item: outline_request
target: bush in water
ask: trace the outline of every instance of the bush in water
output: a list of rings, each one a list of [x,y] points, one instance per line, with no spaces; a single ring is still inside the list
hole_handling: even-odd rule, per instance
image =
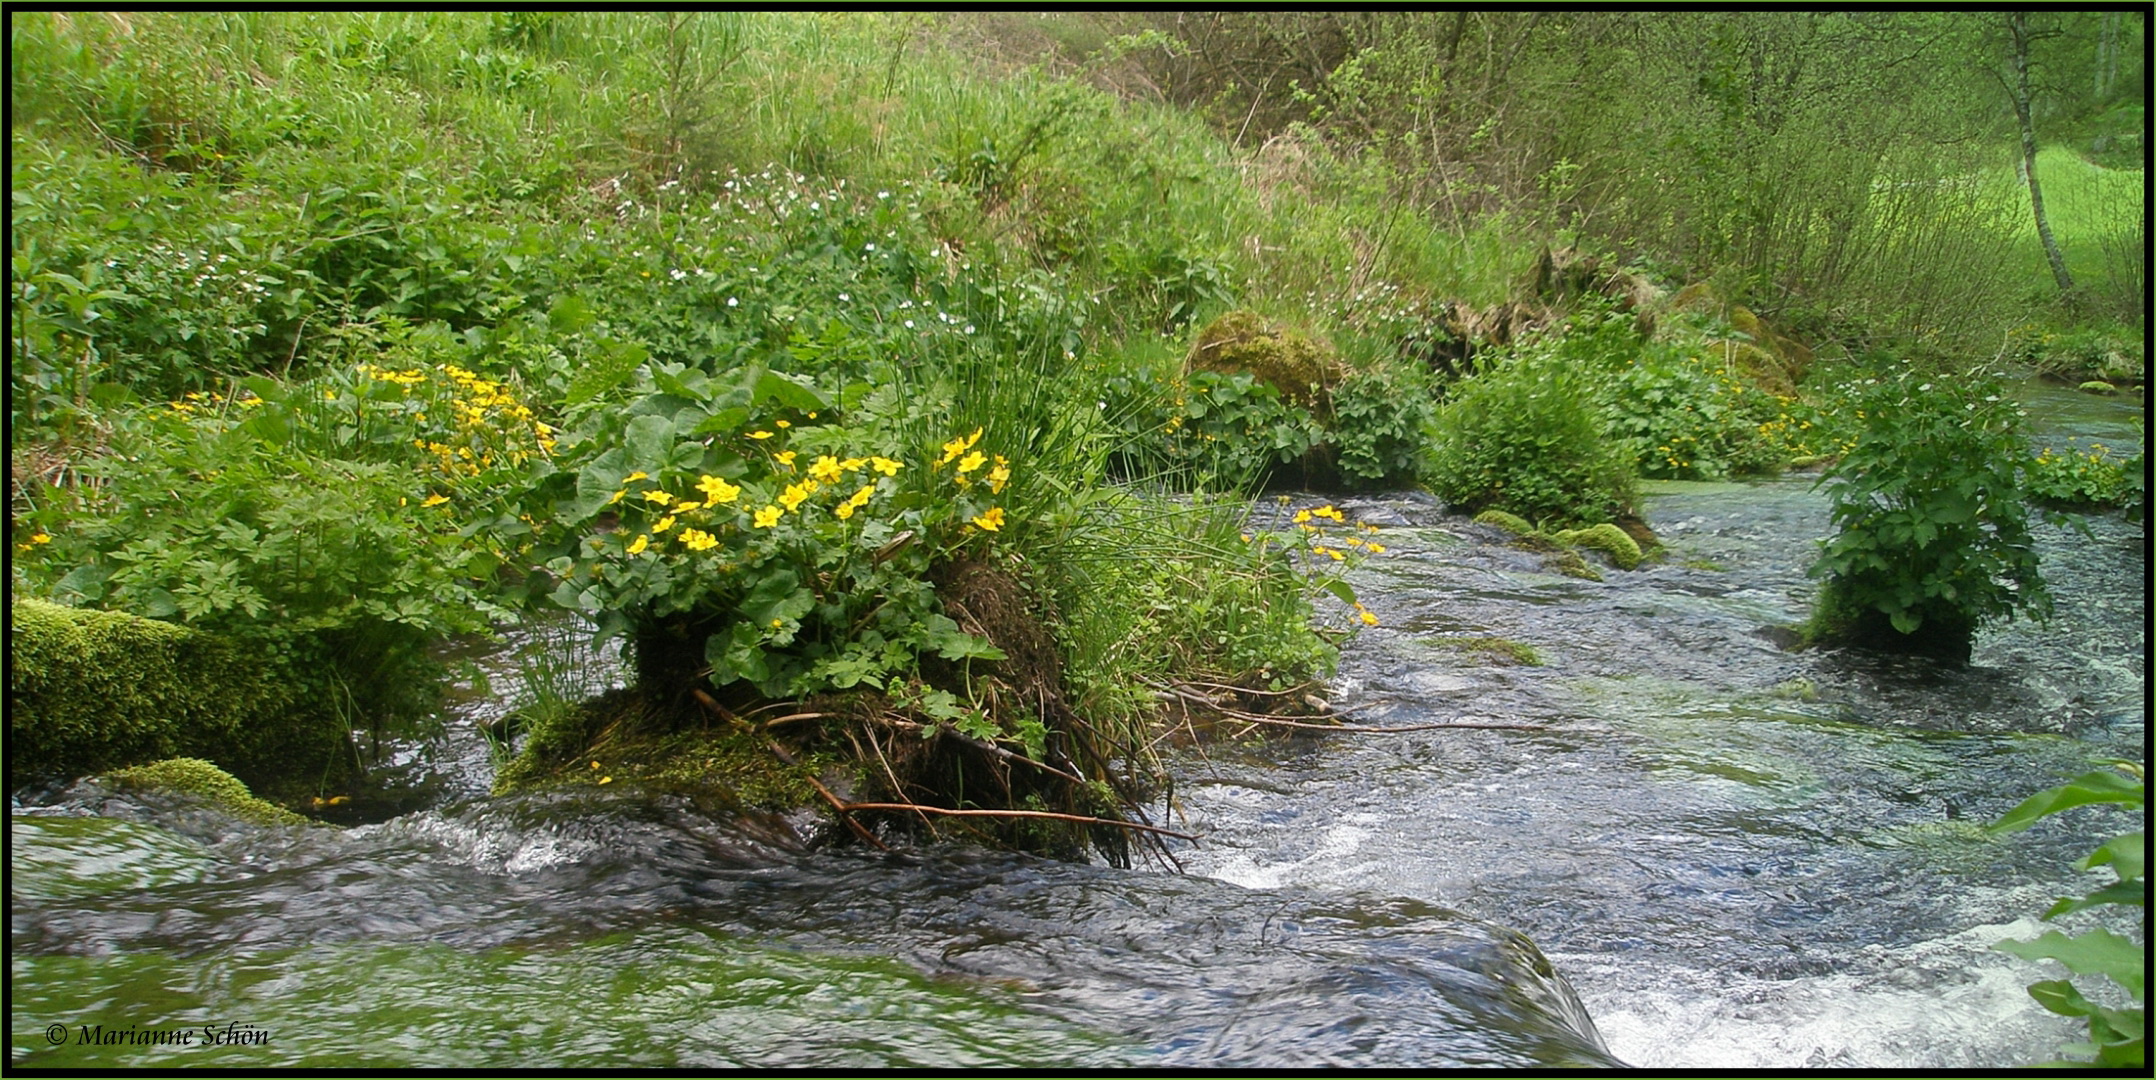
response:
[[[1819,481],[1832,484],[1833,518],[1840,531],[1825,542],[1809,574],[1825,579],[1807,633],[1808,639],[1966,659],[1975,629],[1984,622],[2021,613],[2048,618],[2051,603],[2031,540],[2019,469],[2027,454],[2019,410],[1993,377],[1977,372],[1954,380],[1905,372],[1870,381],[1852,403],[1864,427],[1854,446]]]
[[[1438,495],[1468,511],[1499,509],[1548,525],[1598,524],[1630,511],[1636,499],[1634,473],[1626,441],[1611,438],[1593,383],[1594,374],[1552,348],[1533,347],[1501,360],[1454,387],[1452,399],[1438,412],[1430,482]]]

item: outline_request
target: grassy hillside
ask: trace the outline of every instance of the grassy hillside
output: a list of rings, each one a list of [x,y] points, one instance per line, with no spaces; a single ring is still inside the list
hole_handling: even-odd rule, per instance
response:
[[[1562,183],[1514,200],[1492,182],[1440,204],[1391,141],[1359,142],[1293,123],[1263,138],[1143,88],[1138,53],[1173,53],[1159,31],[1082,22],[879,13],[69,13],[24,13],[11,19],[10,536],[18,591],[241,635],[278,655],[365,658],[322,672],[323,724],[362,731],[433,679],[426,652],[439,637],[573,611],[631,646],[634,700],[539,709],[518,776],[576,783],[593,740],[726,728],[760,756],[775,703],[789,702],[801,762],[836,753],[886,799],[1114,815],[1142,794],[1161,701],[1181,683],[1285,693],[1328,674],[1341,639],[1381,619],[1346,586],[1345,571],[1385,546],[1323,503],[1275,533],[1251,528],[1239,499],[1270,484],[1340,491],[1428,484],[1452,504],[1524,514],[1549,529],[1634,519],[1636,475],[1715,478],[1832,457],[1860,435],[1842,396],[1864,366],[1947,365],[1976,330],[2020,314],[1959,273],[1999,237],[1963,238],[1922,184],[1840,255],[1896,284],[1751,310],[1759,274],[1658,258],[1653,240],[1595,251]],[[1007,842],[1128,852],[1111,825],[1016,818],[996,825]],[[1716,217],[1657,202],[1638,212],[1700,231]],[[2003,204],[1970,197],[1947,209],[2003,221]]]

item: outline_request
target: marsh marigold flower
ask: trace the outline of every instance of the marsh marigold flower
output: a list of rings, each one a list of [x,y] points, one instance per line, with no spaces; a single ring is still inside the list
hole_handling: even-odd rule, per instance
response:
[[[993,507],[985,513],[971,519],[973,524],[985,531],[998,531],[1005,522],[1004,510],[1000,507]]]
[[[903,463],[898,461],[879,456],[874,456],[869,461],[869,465],[876,471],[885,476],[895,476],[899,470],[903,467]]]
[[[698,481],[697,486],[706,496],[706,506],[715,506],[733,502],[740,494],[742,489],[719,477],[705,475]]]
[[[784,511],[776,505],[766,505],[765,507],[755,512],[753,523],[756,528],[770,528],[775,526],[783,515]]]
[[[717,546],[718,541],[713,535],[698,529],[689,528],[682,531],[681,539],[685,546],[694,551],[702,551]]]
[[[630,543],[626,549],[629,554],[639,554],[647,549],[650,537],[646,535],[639,535]]]

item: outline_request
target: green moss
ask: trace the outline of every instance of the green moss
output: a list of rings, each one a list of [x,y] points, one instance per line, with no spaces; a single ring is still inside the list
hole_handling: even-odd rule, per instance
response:
[[[210,760],[266,793],[289,798],[344,783],[355,770],[346,732],[326,691],[311,684],[297,660],[266,655],[258,645],[150,619],[21,599],[12,604],[7,702],[9,785],[77,777],[178,756]]]
[[[1279,325],[1245,308],[1226,313],[1201,330],[1187,358],[1186,369],[1234,374],[1246,372],[1271,385],[1296,404],[1323,409],[1328,405],[1330,388],[1344,376],[1344,370],[1332,347],[1299,331]]]
[[[2083,392],[2099,395],[2115,395],[2118,389],[2110,383],[2100,380],[2092,380],[2080,383],[2078,389]]]
[[[1549,554],[1545,560],[1545,565],[1554,572],[1567,576],[1595,581],[1604,581],[1603,576],[1574,550],[1565,549]]]
[[[1535,533],[1535,527],[1518,516],[1505,511],[1492,509],[1484,511],[1473,518],[1475,523],[1495,527],[1517,536],[1525,536]]]
[[[1565,544],[1606,553],[1618,568],[1626,570],[1636,569],[1644,557],[1637,542],[1616,524],[1604,523],[1582,529],[1566,530],[1556,533],[1556,540]]]
[[[783,810],[821,802],[808,778],[818,775],[834,761],[828,754],[809,753],[788,764],[771,751],[768,737],[734,725],[706,730],[658,732],[647,727],[641,700],[631,691],[617,691],[586,703],[556,724],[532,731],[520,753],[498,773],[494,789],[496,795],[541,788],[631,783],[703,796],[717,795],[745,808]]]
[[[1484,656],[1496,662],[1524,666],[1541,666],[1544,662],[1538,650],[1528,644],[1507,639],[1492,637],[1475,638],[1455,638],[1441,639],[1438,644],[1451,648]]]
[[[115,770],[99,778],[108,785],[123,790],[167,792],[200,798],[242,820],[264,825],[285,824],[306,824],[308,819],[257,797],[240,780],[209,762],[196,758],[180,757]]]

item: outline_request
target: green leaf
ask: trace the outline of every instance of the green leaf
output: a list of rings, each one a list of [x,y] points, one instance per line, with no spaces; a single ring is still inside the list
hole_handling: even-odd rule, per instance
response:
[[[2064,785],[2046,790],[2029,798],[1988,827],[1991,832],[2010,832],[2024,829],[2043,817],[2077,806],[2101,803],[2118,803],[2137,809],[2145,803],[2145,784],[2113,770],[2096,770],[2082,775]]]
[[[557,334],[566,336],[580,333],[591,326],[598,316],[589,303],[582,298],[573,294],[561,297],[549,308],[548,317],[550,328]]]
[[[629,464],[636,470],[655,473],[666,467],[674,441],[673,423],[667,416],[641,415],[630,420],[625,435],[625,445]]]
[[[944,659],[953,660],[977,659],[994,660],[1007,659],[1006,654],[982,638],[963,632],[954,621],[941,614],[931,614],[926,621],[926,645]]]
[[[829,403],[811,387],[791,376],[776,372],[764,371],[755,379],[751,406],[760,406],[773,401],[783,407],[806,412],[830,408]]]
[[[2047,920],[2072,912],[2109,904],[2146,906],[2146,885],[2144,880],[2136,879],[2119,881],[2079,898],[2068,897],[2059,899],[2042,917]]]
[[[1357,596],[1352,587],[1344,580],[1335,578],[1326,580],[1320,583],[1320,587],[1350,606],[1357,604]]]
[[[2086,870],[2102,865],[2112,865],[2122,882],[2143,877],[2145,870],[2145,831],[2135,831],[2112,839],[2075,864],[2078,868]]]
[[[706,417],[694,427],[692,434],[697,435],[730,434],[739,429],[752,415],[748,408],[734,407],[717,410]]]
[[[2070,938],[2054,930],[2032,940],[2006,940],[1995,943],[1995,949],[2028,959],[2055,959],[2077,974],[2098,974],[2110,977],[2138,999],[2144,993],[2145,953],[2139,945],[2107,930],[2099,928]]]
[[[2070,981],[2062,980],[2046,980],[2033,983],[2027,988],[2030,996],[2049,1011],[2064,1016],[2089,1016],[2095,1013],[2099,1007],[2083,997]]]

